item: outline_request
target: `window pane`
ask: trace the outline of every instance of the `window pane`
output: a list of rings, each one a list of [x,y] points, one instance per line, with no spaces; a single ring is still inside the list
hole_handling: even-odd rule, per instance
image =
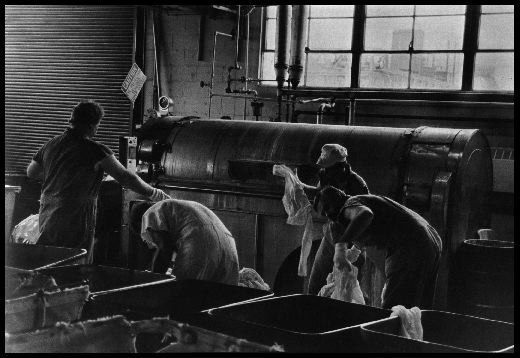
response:
[[[269,19],[266,21],[265,34],[265,49],[268,50],[274,50],[275,48],[276,25],[276,19]]]
[[[466,9],[466,5],[416,5],[416,15],[440,15],[461,14],[465,14]]]
[[[314,18],[319,17],[353,17],[354,9],[354,5],[311,5],[310,17]]]
[[[475,90],[486,90],[509,91],[514,91],[514,53],[477,53],[475,61],[475,68],[473,88]]]
[[[420,17],[416,18],[414,38],[414,50],[462,50],[464,27],[464,16],[433,16],[431,17]]]
[[[353,20],[351,19],[310,19],[309,36],[309,48],[313,50],[326,49],[331,50],[335,50],[339,49],[344,50],[349,50],[351,46],[352,28]]]
[[[482,15],[481,18],[479,36],[479,49],[514,49],[514,15]]]
[[[351,74],[351,66],[352,58],[351,54],[327,54],[323,53],[319,54],[315,53],[310,53],[308,56],[306,86],[327,87],[346,87],[350,86]]]
[[[405,15],[413,16],[413,5],[367,5],[367,16],[407,16]]]
[[[366,19],[365,38],[365,50],[407,50],[412,36],[412,18],[379,18],[375,19]]]
[[[481,13],[488,13],[507,12],[514,12],[514,5],[482,5]]]
[[[277,16],[276,12],[277,8],[277,6],[267,6],[266,9],[266,18],[276,18]]]
[[[409,62],[409,54],[362,54],[360,64],[360,87],[371,88],[407,88],[408,84]]]
[[[275,80],[276,78],[275,72],[274,69],[274,52],[264,52],[262,55],[262,64],[261,79],[270,80]],[[266,85],[272,84],[275,82],[265,82]]]
[[[464,57],[462,53],[432,53],[428,54],[416,54],[412,55],[412,70],[410,88],[421,89],[441,89],[460,90],[462,85],[462,70]]]

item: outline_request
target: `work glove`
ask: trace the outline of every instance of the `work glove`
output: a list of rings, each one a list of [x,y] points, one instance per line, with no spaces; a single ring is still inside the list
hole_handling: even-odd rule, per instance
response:
[[[172,198],[161,190],[156,188],[153,188],[153,192],[152,193],[149,197],[151,201],[158,202],[164,200],[170,199]]]

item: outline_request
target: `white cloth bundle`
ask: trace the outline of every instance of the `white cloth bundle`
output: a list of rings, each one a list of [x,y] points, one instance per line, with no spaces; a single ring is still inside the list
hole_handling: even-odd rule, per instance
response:
[[[273,175],[285,177],[285,192],[282,200],[285,210],[288,215],[287,224],[300,226],[305,225],[304,233],[302,237],[300,258],[299,262],[298,271],[298,276],[307,276],[307,261],[312,245],[312,206],[305,193],[301,182],[291,169],[284,165],[273,165]]]
[[[391,308],[392,312],[390,317],[397,316],[400,318],[401,324],[401,335],[404,337],[417,340],[423,340],[423,330],[421,320],[421,310],[417,307],[413,307],[407,310],[403,305],[398,305]]]
[[[333,270],[327,277],[327,284],[323,286],[318,294],[319,296],[328,297],[346,302],[361,304],[365,304],[363,294],[357,279],[358,269],[354,265],[350,265],[350,269],[346,267],[340,270],[335,264]],[[346,249],[345,253],[347,260],[351,263],[355,262],[358,258],[361,251],[354,246],[350,249]]]
[[[254,269],[243,267],[239,272],[239,280],[238,285],[240,286],[253,288],[263,290],[270,291],[270,287]]]

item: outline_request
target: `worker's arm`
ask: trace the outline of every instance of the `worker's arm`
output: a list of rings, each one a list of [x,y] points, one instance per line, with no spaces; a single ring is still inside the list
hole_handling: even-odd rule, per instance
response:
[[[348,207],[343,210],[340,214],[342,217],[348,224],[344,232],[338,239],[335,243],[356,243],[365,230],[368,228],[372,221],[374,213],[367,207],[362,205],[360,206]]]
[[[137,174],[128,170],[116,159],[114,155],[111,155],[96,163],[96,167],[99,167],[116,180],[124,187],[144,196],[150,197],[153,201],[158,201],[170,198],[165,193],[158,189],[154,188],[141,179]]]
[[[348,224],[344,232],[335,242],[335,252],[333,260],[336,267],[340,269],[347,268],[349,271],[353,269],[347,258],[347,243],[354,242],[354,244],[368,227],[372,221],[373,213],[368,207],[362,206],[346,207],[340,214],[341,216],[339,219],[340,223],[344,218]]]
[[[39,163],[33,160],[32,160],[28,167],[27,168],[27,176],[32,179],[37,180],[43,180],[43,169]]]

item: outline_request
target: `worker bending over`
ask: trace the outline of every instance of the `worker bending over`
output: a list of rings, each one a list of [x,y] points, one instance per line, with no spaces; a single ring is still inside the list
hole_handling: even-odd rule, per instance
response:
[[[349,195],[369,194],[369,189],[364,179],[353,170],[348,162],[348,152],[346,148],[338,144],[333,143],[323,145],[320,156],[315,164],[321,167],[318,173],[319,181],[316,187],[307,184],[303,184],[304,189],[308,197],[314,196],[322,188],[328,185],[338,188]],[[334,245],[330,236],[326,234],[323,237],[315,257],[321,257],[326,250]],[[365,257],[362,253],[354,263],[358,270],[358,280],[361,282],[363,278],[362,272],[362,268],[365,262]],[[309,293],[317,294],[321,287],[315,287],[309,286]],[[330,228],[324,227],[324,232],[330,231]],[[324,225],[330,226],[330,222]]]
[[[82,101],[74,107],[69,121],[70,125],[64,133],[53,138],[46,143],[37,151],[27,169],[27,177],[43,181],[40,200],[39,221],[39,237],[36,244],[74,248],[82,248],[88,251],[87,262],[92,263],[96,221],[97,199],[104,172],[108,173],[122,185],[155,201],[170,198],[165,193],[147,184],[134,173],[126,169],[115,157],[112,151],[105,145],[91,139],[96,133],[104,113],[103,108],[95,101]]]
[[[237,250],[234,238],[222,222],[210,209],[199,203],[192,201],[169,199],[157,203],[141,202],[134,205],[131,210],[132,233],[139,235],[148,244],[149,248],[154,250],[151,260],[151,269],[155,272],[165,273],[168,267],[172,267],[172,273],[179,279],[193,279],[206,280],[234,285],[238,285],[238,275],[239,271]]]
[[[382,296],[382,307],[387,309],[400,304],[408,308],[417,306],[423,309],[431,309],[434,295],[437,274],[442,247],[441,239],[433,227],[417,213],[398,203],[384,196],[368,195],[349,196],[337,188],[327,186],[319,191],[315,202],[317,210],[334,222],[333,236],[335,245],[333,251],[331,246],[322,257],[316,257],[310,279],[309,289],[323,286],[332,261],[339,268],[350,267],[346,254],[346,243],[352,243],[360,248],[373,248],[386,251],[386,256],[383,267],[386,278],[385,286]],[[371,250],[367,250],[367,255],[371,257]]]

